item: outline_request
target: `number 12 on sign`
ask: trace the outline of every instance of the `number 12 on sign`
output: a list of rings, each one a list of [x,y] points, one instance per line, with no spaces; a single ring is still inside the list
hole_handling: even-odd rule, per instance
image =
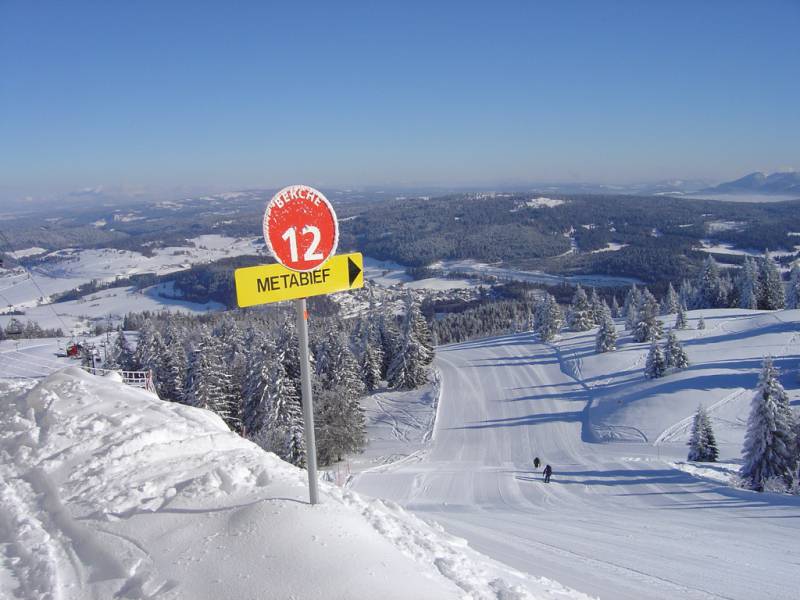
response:
[[[320,231],[318,227],[311,225],[305,225],[300,233],[305,236],[310,233],[313,237],[311,242],[304,254],[304,261],[310,261],[319,260],[323,258],[323,254],[317,251],[321,238]],[[281,237],[281,238],[289,243],[290,257],[293,262],[299,261],[296,227],[293,226],[286,230]]]

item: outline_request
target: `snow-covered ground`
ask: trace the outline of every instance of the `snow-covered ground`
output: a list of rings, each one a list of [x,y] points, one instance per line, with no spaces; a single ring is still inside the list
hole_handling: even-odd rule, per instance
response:
[[[22,268],[7,270],[0,269],[0,303],[5,308],[27,308],[37,304],[42,294],[47,298],[55,294],[73,289],[89,281],[112,282],[115,278],[144,273],[166,274],[190,268],[194,264],[210,262],[223,258],[241,255],[262,253],[264,247],[263,238],[234,238],[213,234],[198,236],[187,241],[191,244],[185,247],[169,247],[156,249],[153,256],[148,257],[137,252],[113,249],[67,249],[54,251],[41,258],[45,261],[31,268],[35,283]],[[35,284],[42,290],[41,295]]]
[[[591,253],[596,253],[613,252],[618,251],[624,248],[629,246],[629,244],[613,242],[608,242],[604,248],[591,251]]]
[[[447,272],[474,274],[495,277],[499,279],[549,284],[553,285],[566,283],[573,284],[579,283],[585,285],[601,287],[606,286],[627,286],[641,281],[633,278],[599,275],[587,275],[565,276],[554,275],[539,271],[527,271],[497,266],[479,262],[471,259],[459,260],[438,261],[430,266],[435,269],[441,269]]]
[[[425,422],[424,413],[418,406],[413,419],[403,418],[401,398],[397,407],[384,403],[384,412],[397,412],[370,421],[379,441],[396,428],[412,440],[404,453],[399,442],[386,445],[385,461],[375,455],[350,479],[353,490],[390,499],[467,540],[476,549],[519,570],[557,580],[581,591],[612,600],[639,600],[673,598],[765,600],[796,598],[800,582],[800,517],[800,497],[754,492],[734,488],[730,481],[738,464],[744,426],[762,355],[774,355],[795,407],[800,403],[800,385],[796,377],[800,360],[800,311],[763,312],[735,310],[690,311],[692,327],[703,314],[708,329],[679,331],[692,364],[687,370],[647,382],[642,375],[647,344],[635,344],[623,337],[618,352],[595,355],[593,332],[564,334],[555,344],[541,344],[525,333],[439,347],[435,364],[441,376],[437,417],[430,441],[408,432],[408,423]],[[701,401],[709,410],[720,441],[721,463],[705,466],[686,462],[687,420]],[[545,485],[531,463],[535,455],[554,467],[553,482]]]
[[[701,247],[695,248],[697,250],[709,253],[743,256],[750,256],[759,257],[763,256],[763,252],[755,249],[746,249],[736,248],[733,244],[725,243],[716,243],[710,240],[701,240]],[[774,258],[794,256],[800,252],[800,245],[795,245],[793,251],[774,251],[770,250],[770,255]]]
[[[306,501],[306,474],[229,431],[220,418],[207,411],[161,401],[147,392],[122,385],[116,377],[98,378],[73,367],[52,375],[32,389],[29,381],[0,380],[0,597],[51,600],[113,599],[352,599],[492,599],[501,600],[586,598],[549,580],[531,577],[478,554],[462,540],[427,524],[395,504],[363,498],[351,491],[321,482],[321,504],[311,507]]]
[[[5,327],[11,319],[16,318],[24,323],[28,321],[38,322],[42,328],[63,328],[66,335],[75,330],[83,331],[88,328],[92,322],[97,321],[115,326],[120,324],[125,315],[130,312],[169,310],[174,312],[199,313],[215,310],[223,310],[224,306],[216,302],[198,303],[190,302],[174,298],[176,293],[170,281],[137,291],[131,287],[110,288],[88,294],[79,299],[47,305],[41,305],[25,309],[25,315],[0,315],[0,326]]]

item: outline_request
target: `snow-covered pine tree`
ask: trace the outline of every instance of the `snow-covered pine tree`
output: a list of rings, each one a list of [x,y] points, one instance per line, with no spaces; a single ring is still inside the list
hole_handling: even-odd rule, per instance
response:
[[[765,251],[764,255],[759,262],[759,287],[760,291],[759,308],[766,310],[778,310],[785,308],[785,291],[783,282],[777,266],[770,256],[769,251]]]
[[[591,308],[592,318],[594,324],[598,325],[602,322],[604,310],[608,310],[608,306],[598,295],[596,288],[592,288],[592,291],[589,300]]]
[[[681,369],[688,367],[689,363],[687,355],[676,335],[674,330],[670,330],[667,335],[664,350],[664,357],[666,366],[670,368]]]
[[[396,321],[391,311],[391,305],[385,304],[380,311],[377,330],[382,358],[381,373],[384,379],[388,379],[388,370],[400,348],[401,342],[401,336],[397,326]]]
[[[661,305],[661,314],[666,315],[676,313],[678,312],[680,305],[678,296],[670,281],[668,288]]]
[[[633,331],[634,340],[638,342],[652,341],[660,339],[663,334],[663,325],[658,318],[659,306],[657,301],[647,288],[644,288],[640,295],[640,300],[637,312],[638,316],[638,321],[636,326]]]
[[[800,308],[800,260],[798,260],[793,263],[790,273],[790,277],[786,303],[786,308],[791,309],[795,309]]]
[[[610,315],[610,311],[606,306],[606,311],[602,312],[600,326],[596,338],[596,352],[602,353],[616,350],[617,332],[613,321]]]
[[[759,287],[759,282],[758,267],[755,261],[747,255],[736,279],[736,290],[738,298],[738,305],[740,308],[754,310],[758,308],[758,299],[760,294]]]
[[[685,305],[681,304],[680,303],[676,318],[675,329],[683,330],[687,328],[688,324]]]
[[[535,317],[535,331],[543,342],[547,342],[552,341],[559,332],[563,326],[563,313],[555,298],[547,292],[537,306]]]
[[[117,335],[114,344],[114,350],[116,358],[116,361],[120,369],[125,370],[130,370],[134,368],[133,361],[133,354],[126,336],[121,326],[117,331]]]
[[[139,331],[136,347],[133,353],[132,362],[136,370],[148,370],[153,361],[154,353],[154,348],[153,339],[155,331],[152,326],[149,320],[144,322]]]
[[[281,354],[283,358],[283,365],[287,376],[294,381],[299,390],[300,372],[299,345],[293,315],[287,315],[282,324],[276,342],[276,347],[281,350]]]
[[[245,426],[249,437],[266,450],[299,467],[306,467],[306,454],[303,421],[303,411],[299,393],[292,379],[286,371],[283,349],[276,349],[272,344],[266,344],[262,350],[263,360],[260,377],[263,382],[263,390],[260,398],[252,399],[247,405],[247,422],[251,427]]]
[[[778,374],[771,357],[766,357],[763,362],[758,389],[752,400],[743,450],[744,463],[739,473],[752,490],[763,491],[765,483],[772,478],[780,478],[788,487],[796,473],[797,462],[793,415],[789,406],[788,396],[778,379]]]
[[[225,370],[221,357],[221,351],[219,343],[209,332],[202,334],[192,354],[189,365],[189,386],[187,398],[187,403],[193,406],[210,410],[220,416],[233,431],[241,431],[241,416],[239,412],[239,400],[230,394],[230,375]]]
[[[696,307],[695,297],[696,293],[690,281],[686,279],[683,279],[678,293],[680,304],[687,308],[692,308]]]
[[[399,389],[413,389],[422,385],[428,381],[428,375],[427,366],[431,360],[430,352],[417,337],[414,314],[413,310],[406,310],[399,346],[387,371],[387,381],[392,388]]]
[[[590,329],[594,326],[594,321],[591,306],[585,292],[579,284],[576,288],[568,314],[568,321],[570,328],[574,331],[586,331]]]
[[[638,309],[640,302],[640,294],[634,283],[627,293],[623,304],[622,311],[625,321],[625,327],[627,331],[633,331],[638,323]]]
[[[709,415],[701,404],[696,411],[694,418],[690,438],[688,444],[690,448],[687,460],[699,462],[716,462],[718,457],[718,450]]]
[[[659,378],[664,376],[666,372],[666,368],[665,359],[661,350],[655,340],[651,344],[647,357],[644,373],[645,377],[649,379]]]
[[[697,329],[700,330],[705,330],[706,326],[705,321],[703,316],[700,316],[697,323]]]
[[[726,306],[726,299],[722,287],[719,268],[717,263],[710,254],[706,259],[698,276],[697,285],[697,292],[700,308],[717,308]]]
[[[274,373],[281,372],[285,378],[286,373],[283,363],[279,359],[274,342],[266,339],[258,332],[252,331],[250,335],[251,351],[247,353],[245,382],[243,388],[243,409],[242,413],[243,435],[249,439],[255,440],[257,434],[266,422],[266,413],[267,409],[264,404],[264,399],[267,386]]]
[[[173,333],[170,343],[166,348],[159,366],[157,379],[159,386],[158,390],[160,398],[183,403],[185,399],[185,378],[188,365],[184,348],[177,336]]]
[[[616,295],[613,295],[611,305],[610,307],[611,311],[611,316],[614,318],[621,318],[621,309],[617,299]]]
[[[367,390],[371,392],[377,389],[380,383],[381,377],[381,361],[371,344],[366,346],[362,354],[361,367],[362,379]]]
[[[406,318],[410,321],[414,335],[424,350],[427,356],[425,364],[432,364],[434,357],[434,350],[431,333],[430,329],[426,320],[421,311],[419,303],[414,298],[410,292],[406,295],[405,302]]]

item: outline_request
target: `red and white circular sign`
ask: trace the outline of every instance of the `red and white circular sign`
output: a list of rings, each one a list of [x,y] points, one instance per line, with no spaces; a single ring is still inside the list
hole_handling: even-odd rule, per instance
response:
[[[264,238],[270,251],[277,261],[288,268],[297,271],[309,271],[318,267],[335,253],[338,243],[338,222],[332,206],[322,193],[315,189],[304,185],[287,186],[275,194],[267,205],[263,223]]]

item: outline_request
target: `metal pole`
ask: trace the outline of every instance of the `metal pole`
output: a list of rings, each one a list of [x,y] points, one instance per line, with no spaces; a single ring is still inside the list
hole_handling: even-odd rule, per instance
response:
[[[306,448],[307,453],[306,460],[309,484],[309,497],[311,505],[318,504],[317,475],[316,452],[313,406],[308,345],[308,333],[306,303],[306,299],[296,299],[295,303],[296,313],[296,325],[298,336],[301,379],[301,386]]]

